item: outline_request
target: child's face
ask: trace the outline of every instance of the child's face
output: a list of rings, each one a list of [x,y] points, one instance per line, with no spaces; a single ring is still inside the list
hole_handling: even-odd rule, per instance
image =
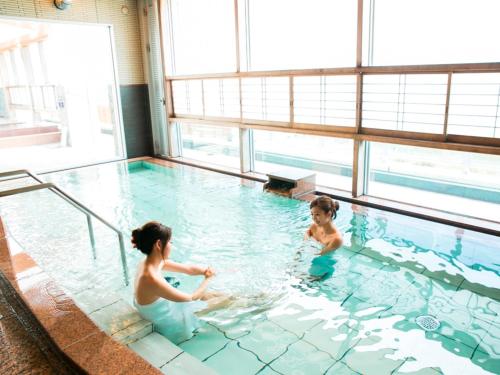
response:
[[[324,225],[328,222],[331,221],[331,217],[330,212],[325,213],[325,212],[318,207],[316,206],[311,209],[311,217],[314,222],[318,225]]]

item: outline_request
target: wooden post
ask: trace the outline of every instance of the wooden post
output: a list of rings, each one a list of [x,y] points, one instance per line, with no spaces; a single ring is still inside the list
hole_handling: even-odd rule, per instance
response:
[[[357,74],[356,89],[356,117],[355,119],[356,133],[359,134],[361,133],[362,123],[362,105],[363,83],[363,77],[362,73]]]
[[[363,0],[358,0],[357,3],[357,38],[356,59],[356,67],[361,67],[362,65],[362,36],[363,14]]]
[[[240,58],[239,37],[239,30],[238,9],[238,0],[234,0],[234,8],[235,28],[235,39],[236,59],[236,72],[239,73],[240,71]]]
[[[353,153],[353,162],[352,185],[352,196],[357,197],[366,194],[365,188],[366,186],[366,173],[368,173],[368,159],[366,154],[367,150],[367,142],[362,140],[354,140]]]
[[[251,129],[245,128],[240,128],[239,131],[240,158],[240,169],[241,173],[251,172],[251,160],[253,156],[252,154],[251,141]]]
[[[451,90],[451,88],[452,72],[448,73],[447,90],[446,96],[445,113],[444,121],[443,134],[446,140],[447,136],[448,119],[449,109],[450,96]]]
[[[180,132],[180,128],[181,124],[173,121],[168,123],[167,127],[168,131],[168,140],[169,156],[173,158],[180,157],[182,154],[181,145]]]
[[[291,76],[289,78],[289,95],[290,115],[289,119],[290,123],[290,126],[293,127],[294,121],[294,78],[295,77]]]

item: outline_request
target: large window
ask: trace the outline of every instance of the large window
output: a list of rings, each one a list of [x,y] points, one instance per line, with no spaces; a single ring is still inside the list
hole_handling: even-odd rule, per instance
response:
[[[175,81],[172,83],[173,91],[173,104],[175,113],[179,115],[185,114],[192,115],[203,115],[204,111],[203,105],[202,80],[187,80],[185,81]]]
[[[500,61],[500,50],[499,46],[500,24],[497,19],[500,12],[500,2],[496,0],[404,0],[364,0],[364,47],[363,61],[364,65],[410,65],[456,63],[496,62]],[[370,10],[370,5],[375,6]]]
[[[285,77],[274,77],[266,78],[248,78],[242,79],[242,115],[244,119],[271,120],[284,122],[288,122],[290,118],[289,112],[290,108],[289,99],[289,80]]]
[[[299,69],[312,68],[354,66],[356,59],[356,32],[357,2],[350,0],[341,0],[335,1],[325,0],[239,0],[239,23],[247,27],[240,27],[240,47],[242,58],[242,69],[253,70]]]
[[[287,167],[299,168],[316,172],[316,181],[318,185],[336,188],[350,191],[352,182],[352,170],[353,140],[288,133],[284,133],[253,130],[255,165],[255,171],[262,173],[271,173]]]
[[[239,146],[239,138],[238,129],[227,127],[221,127],[189,124],[181,123],[182,156],[190,159],[221,166],[239,169],[240,165]]]
[[[168,11],[171,16],[170,31],[172,43],[165,49],[172,52],[173,56],[169,54],[170,60],[170,74],[192,74],[201,73],[232,72],[236,70],[236,50],[234,0],[169,0],[170,6]]]
[[[480,212],[482,217],[498,221],[498,209],[500,202],[500,156],[444,150],[433,149],[378,143],[369,143],[369,171],[368,194],[374,196],[465,214],[476,215]]]
[[[428,75],[424,74],[403,75],[366,75],[363,80],[363,102],[362,123],[364,127],[372,128],[432,133],[443,133],[447,84],[447,75],[441,74]]]
[[[240,106],[239,83],[237,79],[210,79],[206,80],[203,80],[203,99],[205,114],[205,116],[239,118],[240,116]]]
[[[324,76],[294,77],[294,123],[301,123],[344,126],[354,126],[356,117],[355,111],[356,107],[356,76],[352,75],[347,75],[343,76]]]
[[[500,9],[499,0],[480,0],[473,2],[462,0],[364,0],[361,13],[356,0],[218,0],[208,5],[200,0],[165,0],[168,56],[174,56],[174,74],[195,74],[190,77],[166,77],[172,83],[174,115],[183,125],[183,156],[229,168],[250,168],[254,172],[267,174],[289,166],[316,172],[318,185],[455,212],[494,219],[500,203],[500,156],[493,156],[500,137],[500,24],[497,20]],[[450,148],[476,152],[449,151]],[[183,124],[196,121],[196,126]],[[353,174],[357,182],[353,189]]]
[[[452,79],[448,125],[448,133],[453,134],[500,138],[500,73],[484,74],[453,74]]]

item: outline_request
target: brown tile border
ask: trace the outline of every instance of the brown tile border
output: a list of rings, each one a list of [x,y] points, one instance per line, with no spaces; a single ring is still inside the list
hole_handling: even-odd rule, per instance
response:
[[[206,163],[200,162],[185,158],[180,157],[176,158],[157,157],[152,160],[162,161],[166,161],[177,167],[182,166],[186,166],[195,168],[201,170],[209,171],[242,178],[247,180],[251,180],[262,183],[266,182],[267,180],[266,176],[252,172],[242,173],[237,170],[221,166],[217,166]]]
[[[53,368],[52,363],[47,359],[45,354],[33,339],[16,317],[12,315],[8,317],[4,316],[0,321],[0,334],[2,345],[0,348],[0,373],[5,374],[66,374],[73,373],[76,371],[68,372],[63,368]]]
[[[141,161],[145,160],[144,161],[148,160],[149,161],[148,159],[152,159],[152,157],[148,156],[145,156],[141,157],[131,158],[127,159],[127,162],[131,163],[132,162]]]
[[[78,365],[83,368],[90,374],[123,374],[127,373],[134,374],[146,374],[159,373],[161,372],[129,349],[111,339],[104,332],[97,332],[65,348],[65,353]]]
[[[58,348],[82,370],[88,373],[126,373],[159,374],[159,370],[154,367],[128,348],[116,342],[102,331],[76,306],[74,302],[36,263],[29,255],[22,250],[15,240],[7,235],[0,240],[0,270],[25,304]],[[5,233],[3,222],[0,217],[0,233]]]
[[[350,202],[358,206],[362,206],[403,215],[429,221],[486,234],[500,237],[500,223],[453,214],[442,211],[396,202],[386,200],[367,196],[361,196],[363,197],[347,199],[339,198]]]
[[[150,158],[149,160],[143,160],[154,164],[155,164],[170,168],[174,168],[179,166],[179,164],[166,160],[154,158]]]
[[[246,186],[253,187],[257,186],[258,184],[262,184],[261,178],[249,179],[248,176],[245,176],[232,173],[226,173],[220,170],[197,166],[185,161],[172,161],[163,159],[155,158],[143,159],[149,163],[151,163],[170,168],[195,168],[200,171],[204,172],[206,171],[219,173],[228,174],[234,177],[239,177],[244,176],[240,180],[241,184]]]
[[[400,202],[369,196],[362,196],[357,199],[367,204],[379,205],[403,212],[413,212],[431,221],[439,221],[444,223],[451,222],[457,223],[450,225],[461,226],[465,228],[498,236],[500,233],[500,222],[468,216],[416,205],[407,203]]]
[[[2,239],[6,237],[6,233],[3,225],[0,220],[0,239]]]

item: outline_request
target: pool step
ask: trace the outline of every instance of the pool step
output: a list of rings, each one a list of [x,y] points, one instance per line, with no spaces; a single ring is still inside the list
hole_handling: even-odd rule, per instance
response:
[[[187,353],[158,333],[154,332],[136,341],[127,345],[139,355],[156,367],[160,369],[163,373],[174,374],[201,374],[216,375],[215,371],[207,366],[196,358]]]
[[[98,309],[88,316],[105,332],[116,340],[124,344],[128,344],[138,340],[152,333],[153,329],[152,323],[143,319],[133,307],[121,299],[111,304]]]
[[[143,319],[132,305],[131,297],[133,293],[132,286],[122,287],[117,290],[100,285],[95,287],[85,288],[72,295],[76,303],[94,322],[97,326],[117,341],[127,346],[164,373],[173,374],[184,374],[199,373],[211,375],[218,374],[199,360],[187,353],[163,336],[153,331],[152,323]]]

